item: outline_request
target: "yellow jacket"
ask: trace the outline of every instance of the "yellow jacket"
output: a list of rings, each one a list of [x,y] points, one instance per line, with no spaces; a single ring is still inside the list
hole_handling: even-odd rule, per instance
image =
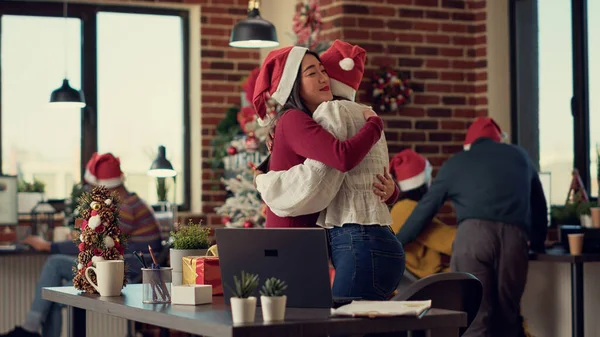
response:
[[[450,256],[452,251],[452,246],[456,233],[457,227],[447,225],[435,217],[429,226],[419,235],[415,241],[404,246],[406,258],[406,268],[417,277],[422,278],[436,273],[449,271],[449,266],[444,263],[442,259],[442,254]],[[391,209],[392,223],[393,233],[397,233],[410,215],[418,203],[407,198],[396,203]]]

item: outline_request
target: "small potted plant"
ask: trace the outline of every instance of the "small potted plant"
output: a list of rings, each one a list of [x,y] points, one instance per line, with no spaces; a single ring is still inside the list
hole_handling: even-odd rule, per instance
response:
[[[253,274],[242,271],[241,274],[241,279],[234,275],[234,280],[235,288],[231,288],[227,283],[226,285],[232,293],[230,300],[232,315],[233,324],[250,323],[255,321],[256,301],[256,297],[252,296],[256,289],[258,288],[259,278],[257,274]]]
[[[260,291],[261,297],[261,305],[264,322],[276,321],[280,321],[284,320],[285,314],[287,297],[283,292],[288,288],[285,282],[272,276],[271,278],[267,279]]]
[[[209,238],[210,230],[207,226],[202,225],[203,222],[195,223],[190,219],[187,225],[179,225],[176,230],[170,233],[172,242],[170,250],[170,266],[173,268],[172,273],[174,285],[179,285],[182,283],[183,259],[184,256],[205,256],[210,244]]]
[[[40,202],[44,200],[45,184],[42,182],[34,178],[33,182],[29,182],[21,178],[18,183],[17,189],[18,193],[18,213],[28,213],[32,212],[33,208]]]

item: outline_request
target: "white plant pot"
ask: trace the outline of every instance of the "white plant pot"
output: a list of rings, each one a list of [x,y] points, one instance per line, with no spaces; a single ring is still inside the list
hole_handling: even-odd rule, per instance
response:
[[[177,276],[181,275],[183,270],[182,268],[183,262],[182,258],[186,256],[202,256],[206,255],[207,249],[189,249],[183,250],[170,248],[170,265],[173,269],[172,270],[173,275],[177,275]],[[181,277],[173,277],[173,285],[181,285]]]
[[[261,296],[261,304],[263,319],[266,322],[279,321],[283,321],[285,317],[287,298],[284,294],[284,296],[271,297],[265,296]]]
[[[255,320],[255,313],[256,309],[257,301],[256,297],[251,297],[245,298],[231,297],[230,302],[232,314],[232,319],[234,324],[253,323]]]
[[[592,222],[592,217],[589,215],[580,215],[580,220],[581,226],[587,228],[591,228],[593,227]]]

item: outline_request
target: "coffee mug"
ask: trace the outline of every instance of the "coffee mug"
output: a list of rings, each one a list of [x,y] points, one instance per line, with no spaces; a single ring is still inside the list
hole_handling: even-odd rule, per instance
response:
[[[88,281],[100,294],[102,296],[108,297],[113,296],[120,296],[123,285],[124,273],[124,260],[106,260],[104,261],[99,261],[95,263],[96,267],[88,267],[85,272],[85,276]],[[89,270],[93,270],[96,276],[97,284],[94,284],[89,274]]]

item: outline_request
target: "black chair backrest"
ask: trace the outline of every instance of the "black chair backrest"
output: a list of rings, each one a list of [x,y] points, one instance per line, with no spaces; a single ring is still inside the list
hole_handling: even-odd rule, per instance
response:
[[[466,331],[477,314],[482,300],[482,284],[476,277],[469,273],[455,272],[435,274],[421,279],[410,285],[402,292],[396,295],[392,300],[398,301],[417,300],[431,300],[433,308],[462,311],[467,313],[467,327],[460,329],[460,336]]]

